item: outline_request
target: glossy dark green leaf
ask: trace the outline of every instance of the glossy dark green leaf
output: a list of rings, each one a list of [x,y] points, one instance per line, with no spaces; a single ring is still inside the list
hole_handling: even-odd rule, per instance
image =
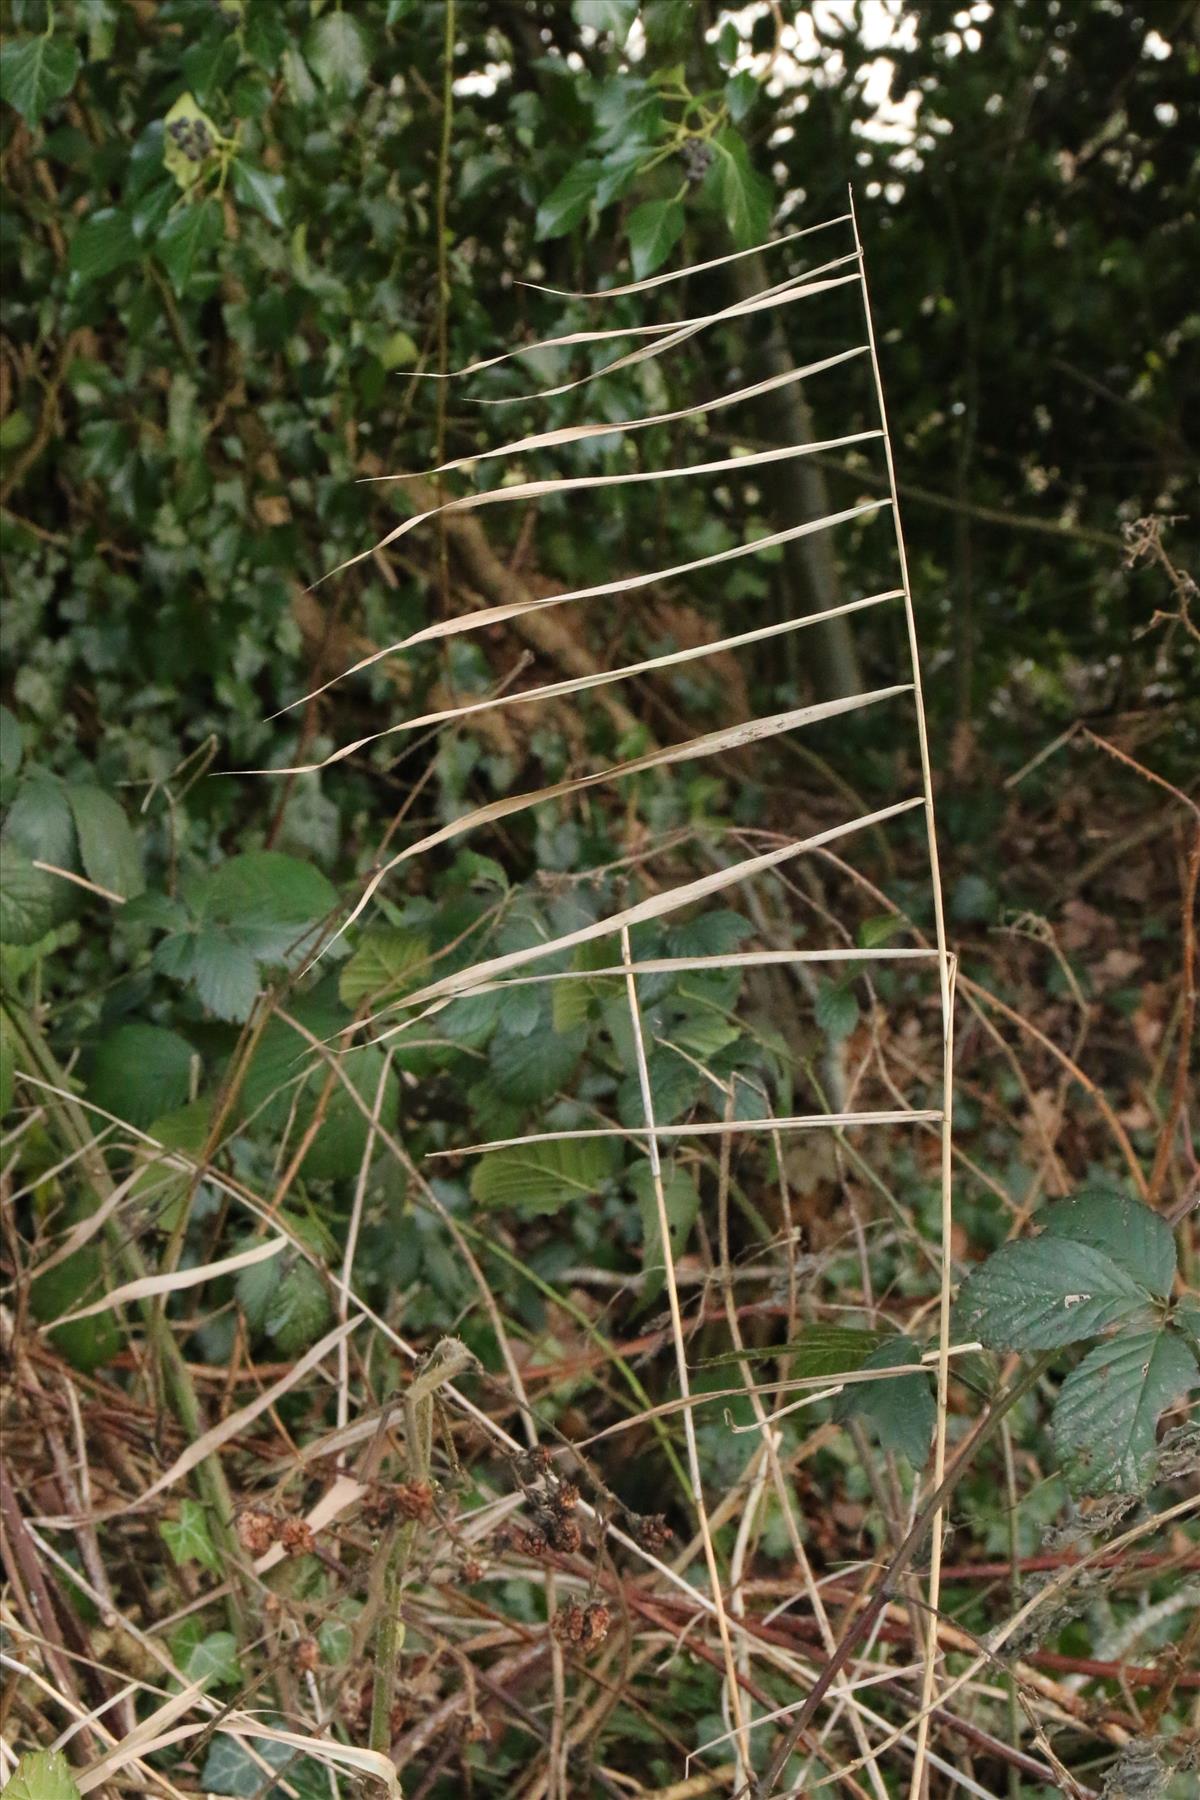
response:
[[[72,90],[79,71],[79,57],[74,45],[64,37],[40,35],[10,38],[0,49],[0,98],[15,108],[30,125],[37,124],[49,108]]]
[[[535,236],[539,239],[549,239],[563,235],[582,220],[595,194],[600,166],[588,160],[575,165],[538,208],[535,223]]]
[[[196,277],[209,271],[212,263],[212,253],[224,236],[223,213],[219,202],[211,197],[195,203],[182,205],[171,215],[155,240],[155,251],[170,277],[176,293],[182,296]]]
[[[72,238],[70,254],[70,267],[81,284],[91,282],[113,273],[136,259],[139,253],[139,246],[130,215],[120,208],[103,208],[90,216],[82,223]]]
[[[233,193],[240,204],[246,205],[259,212],[273,225],[282,226],[284,222],[282,203],[286,184],[282,175],[271,173],[239,157],[233,164],[232,177]]]
[[[640,279],[652,273],[666,261],[682,235],[686,223],[682,206],[671,200],[645,202],[630,214],[627,225],[635,278]]]

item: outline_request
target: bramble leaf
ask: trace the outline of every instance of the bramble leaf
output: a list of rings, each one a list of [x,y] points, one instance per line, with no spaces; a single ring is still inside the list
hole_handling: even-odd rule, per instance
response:
[[[1044,1237],[1066,1238],[1101,1249],[1137,1281],[1164,1298],[1172,1292],[1177,1260],[1174,1236],[1166,1220],[1149,1207],[1114,1188],[1093,1186],[1049,1207],[1039,1219]]]
[[[526,1216],[551,1214],[576,1201],[583,1200],[597,1192],[612,1175],[615,1157],[609,1140],[591,1139],[533,1143],[485,1153],[476,1165],[470,1184],[471,1197],[482,1206],[511,1209]]]
[[[1006,1244],[969,1277],[960,1296],[956,1312],[964,1335],[979,1339],[988,1348],[1003,1350],[1045,1349],[1092,1338],[1112,1325],[1149,1317],[1151,1295],[1107,1254],[1091,1245],[1051,1236]]]
[[[96,786],[70,785],[66,791],[76,828],[80,855],[87,877],[101,887],[128,900],[141,894],[145,885],[137,842],[124,811],[114,798]]]
[[[1155,1428],[1162,1411],[1200,1382],[1200,1368],[1190,1346],[1173,1329],[1124,1333],[1093,1348],[1064,1381],[1055,1406],[1053,1428],[1055,1441],[1073,1485],[1086,1492],[1141,1492],[1152,1478],[1156,1455]]]
[[[937,1414],[928,1374],[911,1372],[887,1381],[854,1383],[847,1386],[834,1405],[834,1417],[842,1421],[856,1414],[868,1420],[885,1448],[903,1454],[916,1470],[925,1465]],[[859,1366],[863,1369],[879,1369],[920,1363],[920,1349],[909,1337],[899,1336],[877,1346]]]

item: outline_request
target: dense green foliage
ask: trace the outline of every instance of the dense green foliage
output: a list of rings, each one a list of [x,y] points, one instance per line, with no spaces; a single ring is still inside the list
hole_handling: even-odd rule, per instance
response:
[[[5,1267],[61,1365],[189,1420],[172,1354],[205,1370],[296,1363],[340,1318],[336,1278],[351,1244],[357,1293],[423,1351],[452,1329],[480,1361],[480,1405],[512,1374],[497,1317],[536,1370],[539,1420],[573,1438],[647,1412],[602,1468],[622,1507],[689,1527],[677,1432],[648,1409],[671,1396],[655,1191],[633,1136],[500,1146],[464,1162],[462,1146],[644,1117],[616,942],[581,943],[573,981],[482,995],[378,1043],[344,1035],[431,978],[587,924],[651,891],[912,790],[914,759],[883,705],[753,751],[675,765],[453,838],[387,880],[365,915],[308,967],[380,860],[489,802],[746,718],[893,682],[908,650],[899,612],[882,609],[627,684],[371,742],[401,719],[649,658],[893,586],[892,540],[876,515],[616,601],[419,643],[316,695],[348,666],[466,611],[681,564],[887,492],[878,444],[840,444],[749,478],[630,486],[470,514],[370,548],[433,497],[550,473],[544,454],[470,462],[492,444],[560,426],[660,414],[862,342],[839,289],[761,329],[736,317],[656,360],[577,386],[608,350],[517,356],[462,382],[427,379],[598,321],[591,293],[839,217],[854,182],[899,470],[936,758],[950,921],[972,997],[957,1099],[962,1335],[983,1345],[954,1400],[965,1414],[1008,1351],[1046,1351],[1057,1404],[1020,1403],[1022,1507],[1000,1516],[993,1469],[966,1479],[966,1543],[1029,1558],[1073,1494],[1174,1495],[1182,1463],[1157,1456],[1158,1421],[1196,1382],[1195,1248],[1170,1227],[1187,1213],[1186,1153],[1159,1170],[1159,1140],[1186,1136],[1171,1082],[1188,1064],[1177,889],[1183,808],[1077,738],[1081,722],[1185,788],[1200,756],[1200,641],[1189,615],[1199,371],[1196,9],[1079,0],[739,7],[687,0],[392,0],[368,7],[293,0],[12,0],[3,52],[0,544],[5,560],[0,1086],[21,1202]],[[766,1134],[730,1168],[712,1140],[673,1155],[664,1184],[673,1250],[718,1290],[715,1200],[736,1261],[785,1256],[747,1308],[749,1354],[804,1380],[904,1369],[843,1391],[806,1480],[843,1509],[811,1542],[831,1567],[894,1541],[935,1424],[930,1378],[913,1367],[934,1334],[937,1167],[907,1125],[883,1154],[858,1140],[776,1153]],[[918,816],[910,814],[747,916],[736,898],[635,930],[636,956],[683,958],[829,938],[855,953],[802,986],[736,968],[643,977],[650,1088],[659,1124],[838,1110],[848,1082],[863,1104],[928,1106],[940,1049],[928,965],[874,966],[856,955],[930,930]],[[874,429],[874,395],[862,357],[726,413],[575,442],[552,461],[563,474],[623,473]],[[721,1726],[720,1662],[682,1665],[663,1696],[616,1705],[601,1759],[665,1785]],[[604,326],[688,318],[846,250],[821,235],[604,305]],[[154,1528],[161,1583],[190,1597],[236,1553],[226,1501],[205,1470]],[[54,1323],[120,1283],[251,1252],[262,1236],[247,1195],[291,1244],[134,1317],[158,1361],[149,1380],[114,1312]],[[215,1603],[168,1638],[176,1672],[228,1696],[253,1674],[244,1624]],[[350,1670],[355,1609],[336,1567],[305,1557],[289,1593],[328,1670]],[[696,1279],[697,1389],[723,1387],[748,1366]],[[714,1493],[742,1481],[748,1445],[710,1408],[697,1434]],[[219,1736],[189,1778],[218,1793],[261,1793],[261,1768]],[[530,1740],[500,1727],[473,1765],[479,1792],[517,1792]],[[513,1476],[480,1439],[446,1486],[481,1507]],[[131,1183],[136,1243],[85,1226],[120,1181]],[[514,1579],[478,1591],[523,1626],[542,1616],[542,1592]],[[405,1366],[384,1342],[354,1365],[365,1407]],[[301,1439],[332,1419],[309,1389],[281,1401],[281,1426]],[[989,996],[1039,1033],[998,1057]],[[791,1566],[779,1511],[762,1530],[761,1566]],[[1069,1621],[1046,1626],[1051,1654],[1088,1656]],[[987,1614],[969,1583],[947,1603],[976,1632]],[[781,1425],[782,1456],[801,1455],[814,1414]],[[242,1473],[251,1493],[274,1466],[258,1439]],[[325,1769],[291,1765],[297,1792],[329,1793]],[[471,466],[409,484],[377,482],[455,459]],[[88,1241],[38,1275],[65,1228]],[[62,1124],[46,1084],[85,1101]],[[1024,766],[1070,728],[1078,745]],[[452,1759],[429,1792],[461,1792]]]

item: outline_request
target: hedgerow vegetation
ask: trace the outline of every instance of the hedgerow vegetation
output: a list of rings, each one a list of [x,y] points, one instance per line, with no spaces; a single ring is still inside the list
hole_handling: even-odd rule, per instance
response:
[[[0,58],[4,289],[0,343],[0,529],[6,604],[0,741],[3,1471],[0,1475],[0,1779],[16,1800],[102,1795],[651,1797],[958,1794],[1187,1800],[1200,1758],[1195,1092],[1200,637],[1195,590],[1195,5],[666,0],[11,0]],[[925,711],[915,699],[893,499],[904,519]],[[890,435],[885,456],[855,248],[861,231]],[[920,720],[931,752],[941,883],[926,834]]]

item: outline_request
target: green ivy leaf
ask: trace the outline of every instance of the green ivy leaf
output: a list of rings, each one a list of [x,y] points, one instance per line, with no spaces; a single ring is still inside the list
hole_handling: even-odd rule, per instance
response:
[[[740,123],[751,111],[760,93],[760,83],[750,70],[741,70],[730,77],[725,86],[725,100],[734,123]]]
[[[739,134],[730,129],[717,134],[712,141],[716,156],[705,185],[711,181],[714,185],[732,237],[738,248],[751,248],[763,242],[768,235],[774,206],[772,186],[751,166],[747,146]]]
[[[1170,1295],[1176,1271],[1177,1256],[1174,1236],[1166,1220],[1152,1209],[1114,1188],[1099,1185],[1083,1189],[1072,1197],[1052,1205],[1038,1218],[1044,1237],[1059,1237],[1089,1244],[1106,1253],[1144,1287],[1165,1298]]]
[[[154,1024],[135,1021],[119,1026],[104,1039],[96,1053],[89,1083],[89,1097],[99,1106],[140,1129],[147,1127],[157,1118],[182,1105],[189,1097],[193,1055],[190,1044],[175,1032]]]
[[[305,40],[304,50],[307,61],[325,89],[334,99],[352,99],[365,85],[370,75],[370,58],[368,40],[360,23],[349,13],[339,10],[317,20],[310,29]]]
[[[818,1025],[832,1043],[841,1042],[851,1034],[857,1025],[860,1014],[859,1002],[852,986],[845,982],[832,982],[821,985],[814,1006],[814,1015]]]
[[[80,1794],[65,1757],[61,1751],[39,1751],[23,1755],[4,1789],[5,1800],[80,1800]]]
[[[162,162],[180,189],[186,192],[192,188],[201,174],[210,166],[217,152],[221,135],[215,123],[197,102],[190,91],[185,91],[174,102],[163,120]]]
[[[0,97],[15,108],[30,126],[37,124],[49,107],[71,91],[79,73],[79,57],[74,45],[60,38],[41,35],[11,39],[0,48]]]
[[[1053,1430],[1055,1441],[1074,1487],[1087,1492],[1142,1492],[1152,1478],[1156,1456],[1155,1427],[1162,1412],[1200,1382],[1200,1370],[1192,1350],[1174,1330],[1128,1332],[1094,1347],[1063,1382],[1054,1411]]]
[[[284,222],[281,201],[285,188],[285,181],[282,175],[271,173],[240,158],[233,163],[232,176],[233,193],[239,202],[257,211],[275,226],[282,226]]]
[[[857,1383],[847,1386],[834,1404],[834,1418],[843,1421],[854,1415],[863,1417],[872,1426],[884,1448],[903,1455],[916,1470],[922,1468],[927,1460],[937,1412],[928,1374],[911,1372],[887,1381]],[[862,1361],[861,1369],[879,1369],[920,1363],[920,1348],[909,1338],[901,1335],[878,1346]]]
[[[203,1683],[207,1686],[228,1686],[242,1681],[243,1677],[237,1653],[237,1640],[231,1632],[219,1631],[202,1635],[199,1628],[194,1634],[182,1630],[171,1640],[171,1647],[176,1663],[186,1680]]]
[[[138,845],[123,809],[113,797],[96,787],[71,785],[67,789],[67,798],[74,819],[82,863],[88,879],[127,900],[141,895],[145,885]]]
[[[616,1153],[610,1139],[535,1142],[485,1153],[474,1168],[470,1184],[471,1198],[484,1207],[509,1209],[526,1216],[553,1214],[566,1206],[596,1194],[612,1176]]]
[[[587,159],[575,165],[537,209],[534,234],[538,241],[562,236],[579,223],[596,193],[600,165]]]
[[[673,200],[651,200],[637,207],[629,216],[627,227],[631,250],[634,277],[639,280],[655,271],[667,260],[684,230],[685,218],[682,206]]]
[[[108,207],[100,209],[85,219],[74,234],[70,248],[70,270],[80,286],[108,275],[136,260],[140,252],[131,217],[121,209]]]
[[[239,64],[240,56],[237,33],[217,30],[208,34],[185,51],[182,60],[182,72],[188,86],[204,104],[212,104],[222,99]]]
[[[1053,1348],[1096,1336],[1108,1327],[1147,1316],[1151,1303],[1150,1294],[1107,1254],[1091,1245],[1049,1236],[1006,1244],[970,1276],[960,1296],[956,1312],[965,1336],[976,1338],[990,1349],[1009,1350]]]
[[[155,245],[156,253],[170,277],[176,294],[182,296],[198,273],[209,254],[223,240],[224,222],[220,202],[211,197],[174,212],[158,236]]]
[[[220,1572],[221,1560],[211,1537],[205,1507],[192,1500],[186,1499],[181,1502],[177,1519],[162,1520],[159,1529],[177,1567],[195,1563],[214,1572]]]

